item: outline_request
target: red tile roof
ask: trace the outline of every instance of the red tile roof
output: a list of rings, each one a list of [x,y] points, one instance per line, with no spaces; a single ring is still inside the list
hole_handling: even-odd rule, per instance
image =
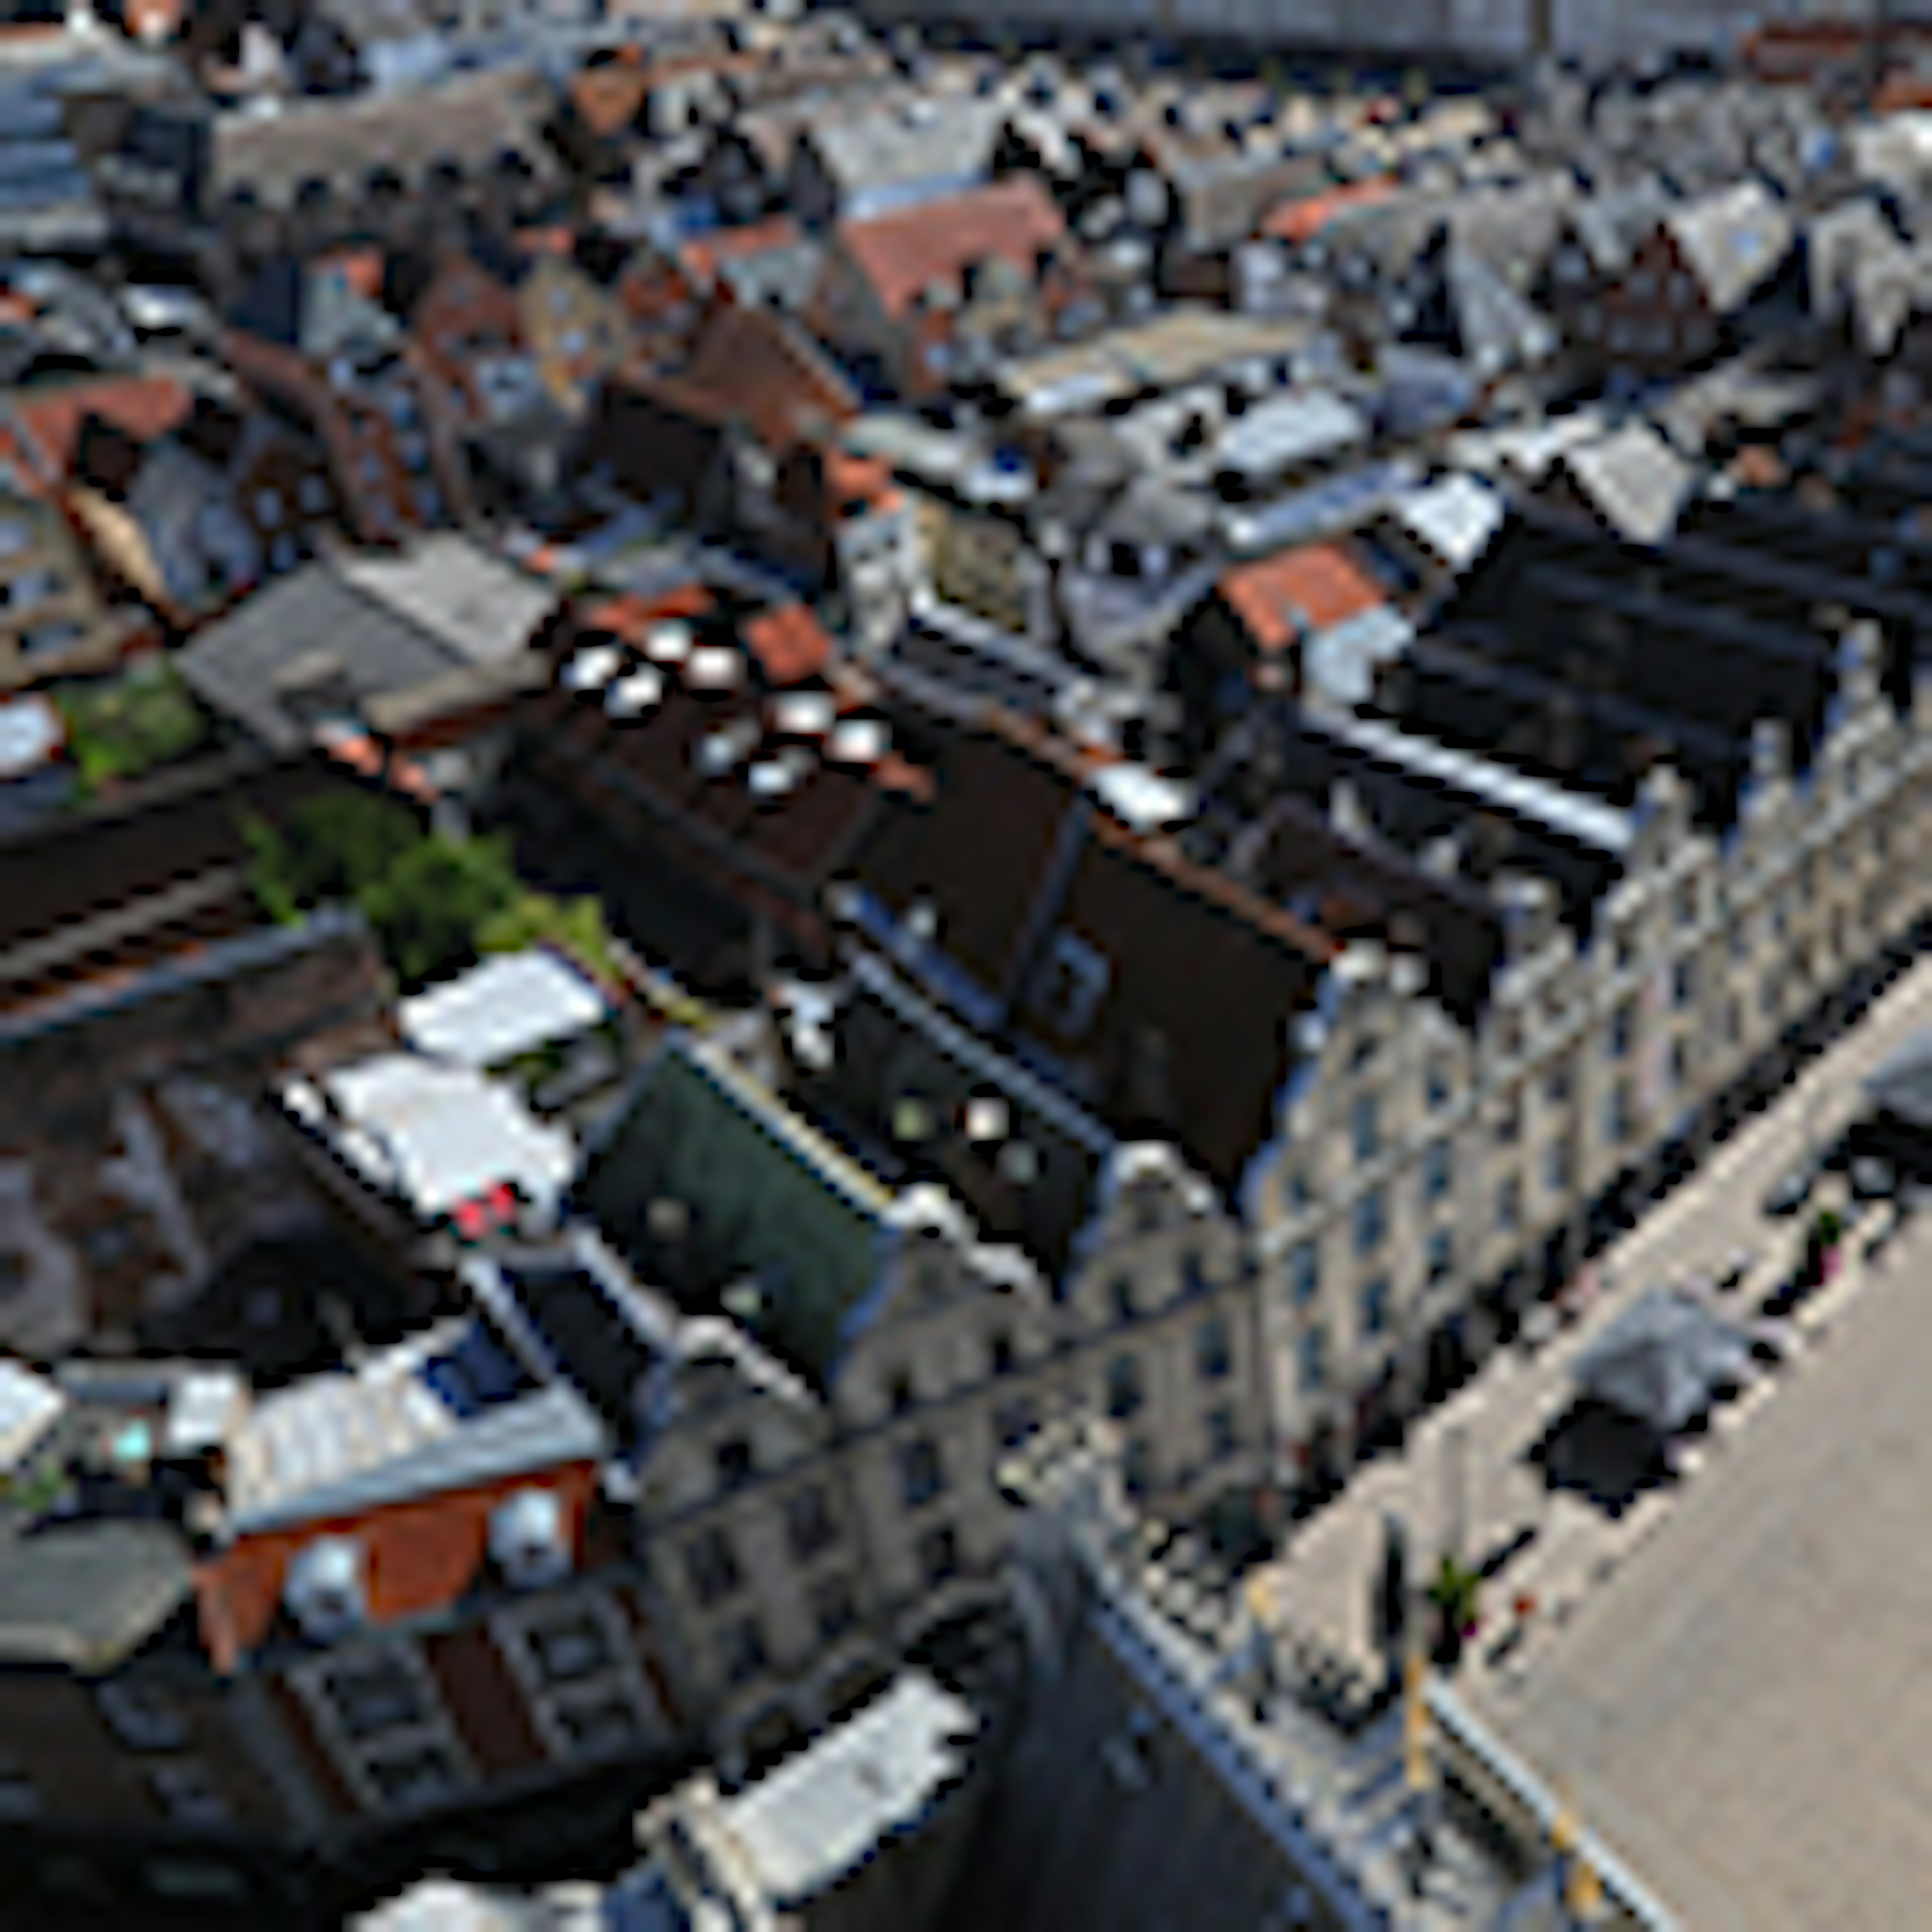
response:
[[[574,1550],[581,1550],[585,1515],[598,1478],[595,1464],[574,1462],[549,1471],[401,1502],[355,1518],[326,1521],[244,1538],[200,1564],[194,1579],[203,1644],[218,1669],[230,1672],[269,1634],[278,1613],[288,1565],[300,1548],[323,1535],[353,1535],[362,1547],[370,1620],[380,1625],[428,1615],[457,1602],[479,1575],[487,1558],[489,1521],[495,1505],[516,1490],[544,1486],[554,1490],[564,1504]]]
[[[794,604],[765,613],[743,626],[742,638],[770,683],[781,688],[824,674],[833,655],[831,641],[812,614],[802,604]]]
[[[1220,581],[1219,592],[1263,651],[1278,651],[1300,637],[1328,628],[1385,602],[1382,591],[1340,544],[1325,542],[1304,545],[1227,572]]]
[[[651,626],[668,619],[693,619],[708,614],[715,604],[710,591],[695,581],[647,598],[636,592],[624,592],[586,607],[579,613],[581,624],[586,628],[608,632],[632,643],[640,642]]]
[[[687,263],[712,280],[719,265],[796,245],[802,240],[802,232],[794,219],[781,215],[754,224],[716,230],[700,237],[685,239],[680,250]]]
[[[1274,209],[1262,224],[1262,232],[1268,236],[1299,245],[1310,241],[1336,217],[1349,210],[1370,206],[1391,198],[1397,184],[1388,178],[1377,178],[1338,187],[1334,190],[1288,200]]]
[[[850,260],[871,284],[886,314],[896,319],[934,284],[956,288],[970,266],[996,257],[1008,260],[1033,280],[1038,253],[1064,243],[1066,232],[1060,214],[1042,188],[1030,177],[1016,177],[951,198],[865,220],[841,223],[838,236]]]
[[[85,380],[20,399],[14,413],[44,470],[64,479],[70,473],[82,424],[90,416],[100,418],[139,442],[148,442],[184,422],[192,408],[192,398],[182,383],[161,376]]]

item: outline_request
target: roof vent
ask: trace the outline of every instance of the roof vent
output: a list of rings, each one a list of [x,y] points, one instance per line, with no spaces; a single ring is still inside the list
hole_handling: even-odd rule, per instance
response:
[[[693,634],[690,626],[681,620],[670,620],[653,625],[646,635],[644,647],[646,656],[657,664],[680,665],[692,652]]]
[[[748,785],[754,796],[761,800],[774,800],[794,790],[796,783],[796,773],[783,762],[770,759],[751,766],[748,775]]]
[[[284,1603],[304,1635],[320,1644],[338,1641],[361,1624],[367,1612],[361,1545],[349,1537],[324,1537],[308,1544],[296,1553],[289,1565],[284,1588]]]
[[[806,692],[782,694],[776,699],[772,709],[776,727],[780,731],[790,735],[820,737],[832,730],[836,715],[832,697],[825,692]]]
[[[622,662],[622,653],[614,644],[602,643],[589,644],[578,650],[563,668],[561,680],[566,689],[578,694],[602,689],[616,674]]]
[[[712,691],[728,691],[736,685],[742,668],[742,659],[736,651],[725,646],[712,646],[698,648],[692,653],[687,670],[688,680],[694,688]]]
[[[555,1585],[571,1572],[572,1556],[566,1513],[561,1499],[550,1490],[535,1488],[518,1490],[499,1504],[491,1516],[489,1529],[489,1552],[506,1580],[517,1588],[539,1588]]]
[[[661,701],[664,690],[662,674],[646,666],[634,670],[610,687],[605,695],[604,710],[608,716],[619,718],[638,717],[645,714]]]
[[[887,732],[883,721],[867,718],[850,718],[840,722],[831,732],[826,755],[834,762],[849,765],[874,766],[884,758],[887,748]]]
[[[748,739],[742,721],[739,724],[725,726],[705,735],[698,746],[698,760],[700,770],[708,776],[719,777],[728,774],[749,751],[758,739],[755,725]]]

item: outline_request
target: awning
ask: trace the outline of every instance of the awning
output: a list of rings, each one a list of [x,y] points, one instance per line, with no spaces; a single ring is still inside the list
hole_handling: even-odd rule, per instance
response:
[[[1668,1288],[1651,1291],[1622,1316],[1580,1358],[1574,1373],[1583,1392],[1666,1435],[1675,1432],[1707,1409],[1720,1386],[1744,1379],[1750,1361],[1749,1339],[1691,1296]]]

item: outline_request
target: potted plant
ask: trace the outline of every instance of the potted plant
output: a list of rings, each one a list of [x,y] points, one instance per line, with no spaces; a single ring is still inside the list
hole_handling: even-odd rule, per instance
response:
[[[1808,1242],[1808,1274],[1815,1281],[1829,1280],[1837,1272],[1845,1225],[1843,1216],[1831,1208],[1823,1208],[1814,1217]]]
[[[1459,1663],[1464,1644],[1475,1636],[1480,1624],[1480,1577],[1478,1572],[1446,1553],[1427,1594],[1436,1612],[1434,1660],[1440,1668],[1452,1671]]]

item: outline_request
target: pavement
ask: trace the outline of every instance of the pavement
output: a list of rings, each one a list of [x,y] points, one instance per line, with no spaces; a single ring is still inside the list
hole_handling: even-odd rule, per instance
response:
[[[1862,1079],[1932,1018],[1932,960],[1905,974],[1773,1104],[1712,1151],[1698,1172],[1606,1250],[1597,1262],[1598,1290],[1586,1312],[1527,1358],[1516,1347],[1499,1350],[1470,1384],[1412,1426],[1404,1450],[1366,1464],[1338,1499],[1305,1524],[1272,1566],[1271,1595],[1293,1630],[1376,1678],[1381,1671],[1370,1627],[1372,1592],[1381,1564],[1385,1515],[1402,1521],[1415,1568],[1459,1539],[1466,1558],[1478,1562],[1533,1527],[1535,1537],[1485,1589],[1484,1623],[1466,1672],[1520,1672],[1593,1590],[1644,1544],[1697,1480],[1702,1465],[1726,1456],[1805,1366],[1874,1270],[1856,1262],[1792,1323],[1792,1360],[1720,1412],[1706,1442],[1688,1451],[1680,1484],[1644,1495],[1616,1521],[1574,1492],[1551,1492],[1522,1454],[1575,1400],[1571,1370],[1576,1354],[1646,1290],[1658,1284],[1717,1277],[1739,1250],[1757,1256],[1745,1286],[1718,1304],[1745,1314],[1796,1259],[1808,1216],[1771,1221],[1761,1213],[1762,1197],[1792,1165],[1827,1142],[1856,1113]],[[1526,1594],[1536,1602],[1509,1656],[1493,1666],[1486,1659],[1492,1643],[1514,1625],[1513,1600]],[[1875,1268],[1895,1274],[1913,1241],[1908,1234]]]

